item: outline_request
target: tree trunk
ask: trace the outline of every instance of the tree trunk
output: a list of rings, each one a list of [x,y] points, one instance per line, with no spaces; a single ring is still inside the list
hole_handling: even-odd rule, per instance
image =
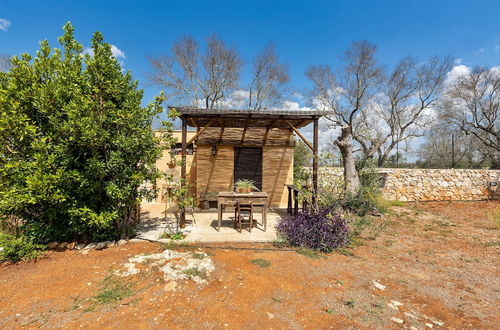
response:
[[[341,127],[341,136],[339,136],[335,142],[335,145],[337,145],[342,155],[344,170],[344,179],[345,183],[344,190],[347,193],[356,193],[359,189],[360,183],[357,171],[356,172],[354,157],[352,147],[352,138],[351,127],[348,125]]]

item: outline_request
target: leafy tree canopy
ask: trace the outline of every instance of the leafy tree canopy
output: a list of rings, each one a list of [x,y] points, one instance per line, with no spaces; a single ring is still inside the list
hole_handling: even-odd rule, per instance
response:
[[[160,175],[154,164],[161,153],[160,136],[155,136],[151,129],[152,121],[162,110],[163,95],[158,96],[146,107],[141,106],[143,92],[129,72],[124,72],[112,54],[110,45],[104,42],[101,33],[96,32],[91,41],[91,51],[84,51],[84,47],[74,39],[74,27],[68,22],[64,27],[64,35],[58,39],[62,49],[51,49],[47,41],[42,41],[36,55],[23,54],[12,58],[12,68],[7,72],[0,72],[0,203],[0,214],[5,219],[14,217],[22,220],[26,233],[39,242],[55,239],[92,239],[115,238],[126,233],[136,219],[136,211],[141,198],[150,198],[154,192],[144,182],[154,182]],[[166,123],[163,139],[171,142],[171,125]]]

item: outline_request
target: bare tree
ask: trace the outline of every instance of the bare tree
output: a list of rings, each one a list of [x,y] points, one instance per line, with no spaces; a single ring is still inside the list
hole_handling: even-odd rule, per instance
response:
[[[377,157],[378,165],[382,166],[397,145],[404,149],[410,139],[423,135],[423,129],[433,118],[433,110],[441,94],[446,76],[451,66],[451,59],[447,57],[432,57],[424,64],[418,66],[413,59],[408,57],[401,60],[390,73],[386,74],[385,70],[375,59],[376,47],[366,42],[356,42],[346,52],[343,69],[337,75],[327,66],[312,67],[307,74],[314,84],[313,100],[316,106],[335,111],[335,115],[328,118],[332,126],[350,126],[352,138],[365,159]],[[340,141],[350,140],[343,128],[343,138],[336,144],[341,148]]]
[[[3,54],[0,54],[0,72],[4,72],[8,71],[11,67],[11,57],[7,55]]]
[[[461,131],[443,123],[431,132],[427,132],[425,136],[425,142],[421,144],[416,153],[418,157],[417,165],[421,167],[434,168],[475,168],[487,165],[491,161],[488,152],[484,152],[485,147],[481,145],[480,141],[472,135],[468,135]]]
[[[426,127],[435,120],[436,114],[434,110],[442,93],[444,81],[447,73],[451,67],[451,58],[447,57],[440,58],[436,56],[429,59],[425,64],[419,65],[410,57],[404,58],[397,64],[392,72],[382,81],[378,95],[371,101],[371,106],[363,109],[356,124],[355,139],[361,146],[365,156],[370,158],[377,154],[378,165],[382,166],[387,158],[397,145],[405,147],[410,140],[423,135]]]
[[[343,157],[345,189],[346,192],[355,192],[359,189],[360,183],[355,164],[351,140],[354,135],[355,121],[358,114],[368,105],[375,88],[382,79],[382,68],[376,64],[375,57],[376,47],[365,41],[353,43],[349,49],[345,52],[343,69],[337,77],[328,66],[314,66],[309,69],[306,74],[313,83],[314,87],[314,102],[321,108],[333,110],[335,114],[327,119],[332,126],[342,126],[341,134],[335,142],[340,150]]]
[[[481,67],[477,67],[469,73],[459,76],[448,88],[442,103],[444,115],[444,119],[467,134],[473,135],[487,147],[491,151],[494,156],[495,167],[500,166],[500,70]]]
[[[249,89],[248,108],[257,110],[269,108],[278,104],[283,98],[283,91],[286,85],[289,81],[288,68],[286,64],[280,63],[273,44],[268,44],[256,58],[253,65],[253,77]]]
[[[228,100],[232,92],[238,87],[242,62],[235,50],[227,47],[223,41],[214,36],[208,39],[206,50],[203,54],[199,53],[198,45],[192,37],[186,36],[175,42],[172,47],[172,56],[164,55],[150,59],[154,72],[149,78],[151,82],[165,88],[167,95],[178,103],[197,107],[214,108],[222,107]]]

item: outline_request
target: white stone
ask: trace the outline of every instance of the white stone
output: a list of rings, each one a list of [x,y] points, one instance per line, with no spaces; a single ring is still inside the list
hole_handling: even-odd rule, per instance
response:
[[[127,242],[125,239],[120,239],[117,243],[118,246],[122,246],[128,243]]]
[[[378,289],[381,290],[385,290],[386,286],[385,286],[378,282],[374,280],[372,280],[373,285]]]
[[[403,324],[404,322],[403,320],[395,317],[391,317],[391,321],[395,322],[399,324]]]
[[[89,244],[84,247],[84,250],[87,250],[92,249],[96,247],[97,243],[92,242],[92,243]]]

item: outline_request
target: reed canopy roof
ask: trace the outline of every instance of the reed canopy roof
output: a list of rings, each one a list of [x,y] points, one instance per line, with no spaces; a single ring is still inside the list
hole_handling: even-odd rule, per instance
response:
[[[175,109],[185,119],[188,126],[195,127],[201,127],[208,126],[212,127],[243,128],[257,127],[264,128],[281,128],[290,129],[290,124],[298,129],[308,125],[320,117],[334,114],[330,111],[312,110],[274,110],[266,109],[262,110],[246,109],[210,109],[187,107],[182,107],[170,106],[169,109]]]

